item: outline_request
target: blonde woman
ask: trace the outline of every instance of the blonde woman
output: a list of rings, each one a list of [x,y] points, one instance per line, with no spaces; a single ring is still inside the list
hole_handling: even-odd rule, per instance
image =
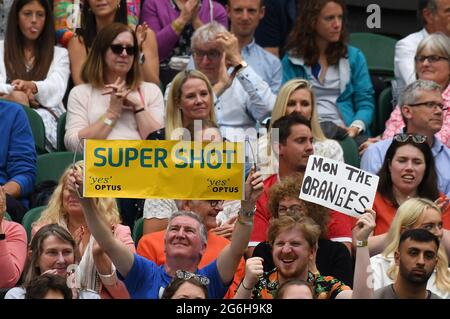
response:
[[[58,185],[49,201],[48,208],[43,211],[41,216],[33,226],[33,235],[44,225],[56,223],[66,229],[75,239],[78,244],[79,252],[81,259],[76,272],[77,278],[77,282],[81,287],[97,291],[103,299],[116,298],[129,298],[128,292],[122,282],[117,279],[115,269],[106,253],[100,248],[91,234],[84,217],[81,204],[78,199],[69,192],[68,183],[69,167],[61,177]],[[97,208],[103,217],[111,226],[112,231],[117,239],[126,244],[132,253],[136,252],[129,227],[120,225],[121,221],[115,198],[98,198],[96,201]],[[84,166],[84,162],[80,161],[75,164],[77,170],[82,171]]]
[[[337,141],[326,138],[318,122],[317,115],[315,96],[313,92],[309,81],[302,79],[294,79],[285,83],[281,88],[274,106],[271,117],[271,123],[275,122],[278,119],[293,112],[298,112],[310,121],[314,140],[313,144],[314,150],[314,154],[340,161],[344,160],[343,151],[340,145]],[[269,164],[269,157],[271,153],[270,148],[268,148],[269,142],[269,135],[263,135],[258,141],[259,154],[260,158],[260,162],[264,167],[269,169],[269,173],[273,174],[277,170],[278,162],[276,158],[272,155]],[[268,132],[271,132],[271,124]]]
[[[151,133],[147,139],[156,140],[161,140],[165,139],[170,140],[179,140],[182,136],[183,130],[176,130],[180,128],[186,128],[195,120],[209,120],[215,123],[217,122],[214,110],[213,91],[212,87],[207,77],[199,71],[195,70],[186,70],[177,74],[169,87],[165,120],[165,128]]]
[[[444,231],[442,227],[442,221],[440,208],[436,204],[429,200],[421,198],[411,198],[403,203],[398,209],[391,225],[385,241],[387,245],[383,252],[371,258],[371,263],[373,271],[374,285],[374,290],[384,287],[393,283],[398,273],[398,268],[395,264],[394,253],[398,246],[401,233],[408,229],[422,228],[428,230],[441,240],[441,244],[439,248],[437,265],[434,272],[428,281],[427,289],[431,291],[442,298],[446,299],[450,297],[450,272],[448,268],[448,259],[442,239],[444,235]]]

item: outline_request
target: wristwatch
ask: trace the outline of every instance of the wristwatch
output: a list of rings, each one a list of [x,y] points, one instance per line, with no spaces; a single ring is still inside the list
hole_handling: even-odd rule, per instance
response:
[[[368,246],[368,241],[366,240],[356,240],[356,247],[364,247]]]
[[[246,61],[242,60],[239,64],[235,66],[231,74],[231,78],[234,78],[239,71],[247,67],[248,65],[248,63]]]
[[[103,123],[111,127],[115,126],[114,125],[114,121],[106,117],[106,115],[103,115],[102,119]]]
[[[241,208],[239,214],[240,215],[244,217],[252,218],[255,214],[256,210],[256,208],[255,206],[252,210],[246,211]]]

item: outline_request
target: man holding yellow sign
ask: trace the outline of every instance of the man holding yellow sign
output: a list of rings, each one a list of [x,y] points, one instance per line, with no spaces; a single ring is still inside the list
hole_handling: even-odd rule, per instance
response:
[[[169,141],[124,141],[102,140],[85,140],[85,181],[83,193],[87,197],[144,198],[209,199],[219,199],[227,200],[243,198],[244,160],[244,151],[242,143],[213,143],[203,144],[199,142]],[[182,184],[173,181],[179,181],[182,176]]]
[[[99,215],[94,200],[85,198],[80,199],[85,217],[89,228],[99,244],[109,256],[119,272],[124,277],[124,281],[132,298],[158,298],[160,294],[169,283],[177,270],[182,270],[208,277],[210,283],[208,287],[208,297],[213,298],[223,298],[232,280],[239,262],[247,247],[252,229],[256,200],[259,196],[263,188],[261,174],[252,170],[245,184],[245,200],[242,201],[238,221],[234,230],[231,243],[223,249],[216,260],[202,269],[198,270],[198,264],[206,248],[206,228],[196,214],[189,212],[176,212],[170,219],[165,238],[166,263],[159,267],[155,264],[138,255],[131,253],[124,244],[114,239],[109,227]],[[69,189],[74,194],[78,194],[78,189],[84,186],[79,172],[73,171],[69,179]]]

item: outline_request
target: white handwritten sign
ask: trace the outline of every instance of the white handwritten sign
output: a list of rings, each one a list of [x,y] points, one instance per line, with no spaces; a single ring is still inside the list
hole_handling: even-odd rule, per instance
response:
[[[364,213],[364,208],[372,208],[373,203],[377,189],[379,177],[375,175],[349,165],[323,157],[314,155],[309,157],[300,193],[300,198],[329,208],[337,211],[357,218]]]

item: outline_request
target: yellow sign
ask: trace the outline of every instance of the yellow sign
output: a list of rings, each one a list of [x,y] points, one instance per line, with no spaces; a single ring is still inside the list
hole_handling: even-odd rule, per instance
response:
[[[85,140],[84,197],[141,198],[200,199],[239,200],[243,198],[244,170],[244,148],[242,143],[207,143],[179,141],[119,140]]]

